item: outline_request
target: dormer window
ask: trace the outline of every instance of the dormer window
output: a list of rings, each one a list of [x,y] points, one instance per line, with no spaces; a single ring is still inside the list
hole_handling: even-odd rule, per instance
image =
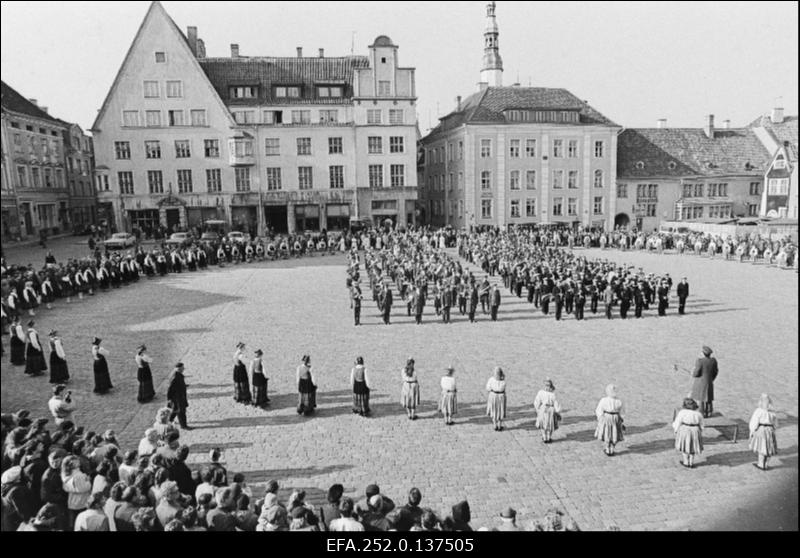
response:
[[[317,96],[320,98],[343,98],[343,88],[340,86],[317,86]]]
[[[257,97],[258,88],[253,86],[238,86],[230,88],[230,99],[252,99]]]
[[[640,161],[636,163],[636,168],[639,170],[644,170],[645,168],[645,163],[641,161]]]
[[[677,168],[677,164],[673,161],[668,164],[668,168],[671,170],[676,170]]]
[[[786,163],[785,159],[783,155],[779,155],[776,159],[774,164],[774,168],[777,169],[781,169],[781,170],[786,168]]]
[[[278,86],[274,88],[274,97],[279,98],[301,98],[301,88],[297,86]]]
[[[166,63],[166,53],[164,52],[155,52],[155,59],[156,63]]]

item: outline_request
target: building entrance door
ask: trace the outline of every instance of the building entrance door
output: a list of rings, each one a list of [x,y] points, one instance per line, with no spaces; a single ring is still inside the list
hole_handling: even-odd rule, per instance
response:
[[[273,230],[278,234],[288,234],[288,210],[287,206],[264,206],[265,223],[268,230]]]
[[[167,209],[166,214],[167,228],[173,232],[175,232],[180,226],[180,209]]]

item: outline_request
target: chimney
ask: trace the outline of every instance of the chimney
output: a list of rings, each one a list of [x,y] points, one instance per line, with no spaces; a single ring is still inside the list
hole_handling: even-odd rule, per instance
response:
[[[206,58],[206,53],[205,44],[203,40],[199,38],[197,40],[197,58],[202,59]]]
[[[707,119],[707,123],[704,132],[708,138],[713,139],[714,137],[715,128],[714,123],[715,123],[715,119],[714,115],[709,115]]]
[[[731,120],[727,119],[723,121],[723,128],[726,130],[730,130],[731,128]]]
[[[197,50],[198,28],[195,26],[189,26],[187,29],[187,37],[190,49],[197,58]]]
[[[324,58],[325,52],[324,48],[320,48],[319,51],[319,58]]]
[[[459,96],[457,98],[457,112],[461,112],[462,108],[462,98],[463,97]]]
[[[302,58],[303,56],[303,47],[297,47],[297,56],[298,58]]]
[[[231,58],[239,58],[240,56],[239,45],[237,44],[231,44]]]
[[[44,111],[44,112],[49,114],[49,107],[45,106],[39,106],[40,110]]]
[[[771,116],[771,122],[774,124],[782,124],[784,120],[784,109],[775,107],[772,111]]]
[[[659,119],[657,122],[657,128],[660,129],[665,129],[667,128],[668,120],[666,119]]]
[[[28,101],[34,105],[38,107],[38,100],[34,98],[28,98]]]

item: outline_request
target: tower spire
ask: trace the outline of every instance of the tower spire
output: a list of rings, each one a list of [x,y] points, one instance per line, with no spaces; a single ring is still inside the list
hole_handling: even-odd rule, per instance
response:
[[[496,2],[492,1],[487,6],[487,25],[484,35],[484,54],[481,75],[481,82],[486,83],[491,87],[499,87],[503,85],[503,62],[500,54],[499,45],[499,28],[496,18]]]

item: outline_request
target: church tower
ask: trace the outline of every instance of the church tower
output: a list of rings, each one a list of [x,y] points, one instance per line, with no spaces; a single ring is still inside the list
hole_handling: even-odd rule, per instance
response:
[[[503,84],[503,62],[499,50],[499,29],[496,18],[496,2],[493,1],[487,5],[487,27],[484,34],[484,52],[483,63],[481,73],[481,82],[491,87],[501,87]]]

